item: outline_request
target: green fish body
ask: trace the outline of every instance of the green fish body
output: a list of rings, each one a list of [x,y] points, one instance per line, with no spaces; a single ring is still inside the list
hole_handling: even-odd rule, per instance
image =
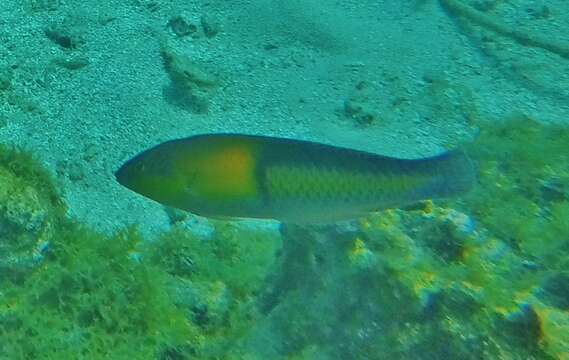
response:
[[[128,188],[157,202],[208,217],[269,218],[285,222],[304,223],[329,222],[337,220],[356,218],[381,209],[404,206],[419,200],[450,197],[464,193],[472,187],[475,179],[474,168],[465,154],[459,151],[447,152],[437,156],[419,159],[401,159],[317,143],[283,138],[233,134],[207,134],[166,142],[141,153],[124,164],[116,173],[118,182]]]

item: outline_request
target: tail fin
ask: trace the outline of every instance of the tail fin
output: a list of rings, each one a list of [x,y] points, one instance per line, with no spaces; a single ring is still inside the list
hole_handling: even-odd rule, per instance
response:
[[[468,192],[474,185],[477,177],[474,163],[462,150],[454,150],[431,158],[423,159],[423,160],[430,170],[432,177],[432,181],[420,191],[426,196],[433,198],[446,198],[464,194]]]

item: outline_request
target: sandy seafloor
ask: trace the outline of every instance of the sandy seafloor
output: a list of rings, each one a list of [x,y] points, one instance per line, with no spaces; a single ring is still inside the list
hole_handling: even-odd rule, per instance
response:
[[[473,125],[463,109],[475,107],[478,118],[493,121],[522,114],[546,122],[563,122],[569,120],[569,61],[541,49],[529,48],[475,26],[464,26],[446,13],[437,1],[319,0],[272,1],[268,0],[183,0],[86,0],[2,0],[0,7],[0,76],[9,79],[9,85],[0,91],[0,142],[19,145],[34,152],[59,179],[71,216],[107,232],[136,222],[146,234],[166,229],[169,221],[162,207],[125,189],[115,182],[113,171],[132,155],[165,140],[212,132],[243,132],[314,140],[396,156],[417,157],[440,152],[445,144],[467,139]],[[166,39],[176,50],[215,73],[221,83],[208,93],[209,109],[205,114],[195,113],[167,98],[170,81],[160,54],[160,39]],[[565,0],[537,1],[498,2],[491,14],[506,24],[569,43],[569,12]],[[369,126],[360,126],[344,112],[345,101],[357,93],[356,85],[366,82],[365,103],[377,119]],[[168,21],[179,14],[199,28],[195,36],[177,37],[168,25]],[[46,29],[57,29],[78,42],[76,48],[67,50],[45,36]],[[208,39],[199,26],[202,15],[221,28],[217,35]],[[74,71],[56,64],[79,58],[88,60],[88,65]],[[440,92],[434,91],[432,84],[445,84]],[[541,12],[547,6],[547,17]]]

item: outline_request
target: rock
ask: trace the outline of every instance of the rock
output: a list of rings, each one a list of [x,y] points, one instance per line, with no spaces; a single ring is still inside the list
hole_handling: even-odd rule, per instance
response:
[[[220,29],[220,25],[209,16],[207,15],[202,15],[201,20],[200,18],[200,23],[206,37],[211,38],[215,36],[219,33]]]
[[[186,106],[192,111],[198,113],[206,113],[208,109],[209,92],[216,87],[219,82],[218,77],[186,55],[175,50],[164,41],[161,47],[161,52],[165,68],[172,82],[172,86],[168,90],[167,95],[179,105]]]
[[[25,9],[31,12],[51,11],[55,11],[59,8],[61,4],[61,0],[27,0],[23,1]]]
[[[568,198],[568,190],[564,186],[560,179],[554,178],[550,179],[541,181],[540,187],[542,199],[547,202],[553,202],[562,201]]]
[[[543,336],[541,321],[533,306],[529,304],[522,304],[518,310],[507,315],[503,322],[504,335],[516,341],[521,345],[527,348],[531,348],[536,347],[539,341]]]
[[[379,118],[378,113],[370,103],[369,94],[370,91],[369,86],[365,81],[360,81],[355,87],[353,94],[348,97],[344,102],[344,115],[349,118],[354,120],[355,123],[360,126],[367,126],[375,124]]]
[[[76,182],[83,180],[85,177],[85,170],[83,166],[80,163],[76,162],[71,162],[69,165],[68,172],[68,176],[71,181]]]
[[[161,47],[161,52],[164,62],[165,67],[172,80],[179,85],[189,89],[197,87],[204,88],[209,88],[214,86],[219,82],[216,76],[194,61],[188,56],[183,55],[165,43]]]
[[[541,287],[539,291],[539,296],[544,302],[548,304],[556,307],[562,310],[569,310],[569,275],[562,273],[558,273],[550,276],[545,280]]]
[[[13,279],[18,279],[41,262],[44,252],[48,248],[54,229],[55,216],[64,212],[48,174],[39,168],[35,161],[28,156],[17,151],[0,148],[0,273]]]
[[[73,17],[69,17],[58,23],[53,23],[47,27],[44,31],[45,36],[54,43],[67,50],[72,50],[77,48],[84,43],[84,38],[83,34],[84,32],[85,20],[83,19]]]
[[[178,15],[173,17],[169,20],[168,25],[177,36],[182,37],[194,34],[197,32],[197,26],[194,24],[186,17],[182,15]]]
[[[366,126],[374,124],[377,120],[377,116],[367,103],[366,105],[365,99],[358,97],[351,97],[346,99],[344,103],[344,111],[346,116],[354,120],[358,125],[362,126]]]
[[[50,40],[63,48],[68,49],[72,49],[76,47],[76,41],[74,41],[72,37],[67,34],[60,32],[54,28],[49,28],[44,31],[46,37]]]

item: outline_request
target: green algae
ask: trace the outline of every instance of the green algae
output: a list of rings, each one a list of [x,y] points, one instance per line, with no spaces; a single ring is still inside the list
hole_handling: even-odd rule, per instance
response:
[[[71,222],[64,222],[56,233],[43,263],[19,285],[3,280],[2,304],[0,328],[0,354],[9,358],[131,358],[144,359],[191,358],[210,358],[225,353],[232,343],[244,335],[256,315],[252,294],[258,291],[274,254],[275,244],[266,234],[248,233],[249,241],[243,241],[242,234],[223,227],[211,241],[201,241],[178,229],[166,234],[154,243],[146,243],[133,228],[111,236],[103,236]],[[258,245],[266,250],[256,249],[256,254],[250,250]],[[220,247],[226,240],[234,245]]]
[[[252,298],[262,283],[280,243],[267,232],[240,229],[220,223],[211,239],[202,241],[177,227],[153,242],[145,241],[133,227],[111,236],[100,234],[65,217],[65,209],[51,176],[30,156],[20,151],[3,149],[0,153],[0,179],[6,188],[7,181],[17,182],[21,193],[12,194],[12,201],[30,212],[35,210],[36,203],[25,202],[30,191],[49,214],[49,237],[41,237],[45,244],[40,259],[22,270],[23,262],[12,262],[11,268],[3,267],[0,282],[0,357],[14,359],[110,358],[167,359],[212,358],[224,353],[232,342],[242,334],[255,316]],[[23,244],[3,238],[2,245],[10,255],[23,257],[19,248]],[[4,209],[12,207],[6,198],[2,198]],[[37,250],[30,244],[27,252],[32,253]],[[3,211],[2,220],[11,218]],[[32,239],[41,235],[31,233]]]
[[[12,198],[26,209],[45,208],[50,229],[41,258],[16,276],[0,276],[0,357],[49,359],[60,358],[212,359],[216,358],[239,359],[283,358],[308,359],[392,357],[426,359],[448,357],[466,359],[493,358],[562,358],[569,350],[567,303],[567,240],[569,236],[569,163],[564,146],[569,140],[569,130],[559,125],[542,124],[523,116],[514,116],[501,122],[480,124],[480,134],[469,150],[481,171],[477,189],[460,201],[423,204],[408,210],[387,210],[367,217],[350,227],[282,227],[282,240],[277,233],[213,220],[211,235],[199,236],[184,227],[184,221],[175,222],[171,230],[151,240],[143,239],[132,227],[111,236],[99,234],[65,217],[65,207],[49,174],[30,156],[16,150],[0,150],[0,182],[17,184],[42,201],[26,202],[19,192]],[[31,239],[26,253],[38,251]],[[19,262],[3,273],[17,270]],[[10,254],[21,254],[12,246]]]
[[[30,269],[34,267],[42,257],[42,250],[49,241],[53,235],[53,231],[59,219],[64,215],[66,210],[64,204],[60,201],[59,194],[49,174],[40,166],[38,161],[29,154],[15,149],[2,146],[0,150],[0,239],[0,274],[15,281],[20,281]]]
[[[480,169],[479,186],[466,201],[467,207],[480,222],[494,235],[507,241],[510,245],[523,251],[529,256],[551,264],[549,257],[556,257],[556,251],[567,245],[565,241],[569,235],[569,153],[566,148],[569,143],[569,128],[554,124],[541,124],[536,121],[521,115],[515,115],[501,122],[481,124],[481,130],[478,140],[471,146],[471,153],[479,163]]]
[[[182,310],[175,307],[168,295],[165,274],[150,265],[133,261],[130,256],[131,251],[141,239],[135,232],[128,231],[109,238],[70,223],[61,226],[50,246],[46,260],[28,277],[23,285],[16,287],[9,283],[2,284],[7,304],[13,304],[3,311],[3,318],[10,318],[15,325],[11,327],[1,326],[2,344],[0,352],[9,358],[32,358],[41,359],[77,357],[82,358],[101,358],[107,356],[115,358],[155,358],[159,353],[172,347],[185,346],[200,347],[199,334],[191,323],[187,322]]]
[[[479,186],[463,199],[419,206],[412,210],[387,210],[363,219],[356,228],[345,232],[329,229],[290,229],[284,232],[283,254],[272,291],[261,301],[277,338],[287,339],[280,352],[286,358],[312,358],[315,348],[322,359],[337,356],[359,358],[377,358],[376,353],[386,357],[427,359],[448,357],[469,359],[492,358],[563,358],[568,352],[569,339],[566,334],[569,317],[563,313],[565,304],[562,300],[569,288],[562,275],[567,263],[568,216],[567,211],[568,129],[560,125],[540,123],[524,116],[513,116],[501,122],[479,124],[481,133],[469,150],[480,169]]]

